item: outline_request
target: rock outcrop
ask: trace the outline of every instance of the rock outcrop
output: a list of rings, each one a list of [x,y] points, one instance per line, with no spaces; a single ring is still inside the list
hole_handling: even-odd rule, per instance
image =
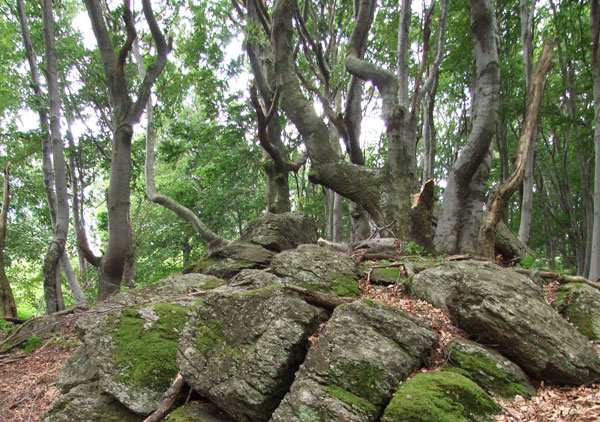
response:
[[[575,326],[578,331],[590,339],[595,340],[600,339],[600,293],[597,289],[586,284],[578,283],[569,283],[559,287],[557,291],[557,296],[553,306]]]
[[[304,359],[308,346],[308,338],[325,318],[324,311],[306,303],[294,293],[275,285],[256,289],[223,292],[217,291],[205,297],[191,312],[190,319],[182,334],[178,351],[177,362],[184,379],[200,394],[215,403],[238,421],[267,421],[289,388],[298,367]]]
[[[283,252],[275,256],[271,262],[272,271],[287,282],[315,291],[335,294],[339,296],[357,296],[360,292],[358,286],[358,273],[355,261],[348,255],[315,245],[300,245],[296,249]]]
[[[290,422],[310,420],[321,421],[376,421],[398,384],[422,364],[423,358],[429,353],[438,336],[424,322],[397,309],[370,301],[359,301],[337,307],[326,327],[310,350],[288,393],[273,415],[271,422]]]
[[[483,342],[498,345],[498,351],[508,357],[532,377],[551,383],[566,384],[582,384],[595,381],[600,377],[600,359],[589,341],[579,333],[544,300],[541,288],[526,277],[508,269],[502,268],[492,263],[477,261],[446,262],[417,274],[410,284],[410,293],[415,296],[447,311],[455,324]]]

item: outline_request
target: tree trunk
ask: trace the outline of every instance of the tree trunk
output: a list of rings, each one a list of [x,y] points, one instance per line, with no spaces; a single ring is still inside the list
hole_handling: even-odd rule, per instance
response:
[[[98,300],[103,300],[120,291],[129,238],[128,234],[130,201],[131,151],[131,141],[133,133],[133,126],[138,123],[149,99],[154,83],[164,67],[171,47],[167,43],[158,25],[149,0],[142,0],[143,12],[157,49],[157,54],[152,64],[147,68],[145,76],[135,96],[135,103],[131,100],[125,73],[125,64],[137,35],[134,24],[129,0],[124,0],[123,15],[127,32],[127,37],[121,49],[116,54],[104,19],[102,7],[99,0],[84,0],[97,42],[113,110],[113,124],[114,130],[112,142],[111,165],[107,204],[108,208],[108,226],[109,236],[107,249],[102,259],[102,269],[98,289]]]
[[[13,317],[17,317],[17,309],[11,287],[5,271],[4,260],[4,253],[6,241],[8,211],[10,203],[10,191],[9,174],[10,162],[7,162],[4,171],[2,204],[0,212],[0,311],[2,316]]]
[[[499,70],[496,19],[493,4],[488,0],[470,0],[471,10],[471,26],[475,40],[476,77],[475,81],[473,107],[472,128],[465,146],[460,153],[452,168],[448,178],[441,212],[434,240],[437,253],[445,253],[472,252],[459,250],[462,235],[461,216],[468,200],[471,195],[471,183],[475,174],[487,155],[497,122],[499,93]]]
[[[545,85],[545,78],[552,65],[554,40],[546,40],[539,59],[533,71],[527,94],[527,108],[515,155],[515,163],[510,176],[490,196],[479,234],[478,247],[478,254],[489,259],[495,259],[495,248],[496,228],[507,205],[510,198],[522,181],[532,145],[535,141],[534,137],[537,133],[537,119]]]
[[[146,194],[149,200],[165,207],[192,225],[192,226],[205,242],[227,243],[227,240],[212,232],[200,219],[194,212],[170,197],[159,193],[156,189],[154,172],[155,162],[155,144],[156,136],[154,120],[154,109],[152,98],[149,98],[146,105],[146,144],[145,167]],[[139,74],[141,79],[146,78],[146,71],[139,47],[139,43],[136,39],[133,44],[133,52],[137,65]]]
[[[57,280],[56,274],[59,261],[64,254],[68,232],[69,216],[68,197],[66,181],[66,167],[64,159],[63,146],[60,123],[61,115],[61,103],[56,62],[56,52],[54,34],[54,22],[52,0],[42,0],[42,10],[46,64],[46,70],[50,108],[50,130],[52,141],[52,155],[54,174],[54,184],[56,191],[56,219],[53,228],[53,237],[44,259],[44,290],[46,302],[46,312],[51,313],[61,310],[58,303]]]
[[[523,191],[519,232],[519,240],[525,244],[528,243],[533,205],[534,160],[537,141],[537,121],[532,133],[533,141],[526,158],[522,187]],[[521,37],[524,63],[526,86],[526,92],[528,92],[531,82],[531,75],[533,56],[533,22],[536,0],[533,0],[530,7],[529,0],[520,0],[521,32]],[[525,109],[527,110],[529,104],[525,103]]]
[[[594,97],[594,118],[595,130],[594,134],[595,156],[594,197],[594,215],[591,255],[591,264],[590,268],[589,279],[594,280],[600,279],[600,2],[597,0],[591,0],[591,15],[592,55],[593,87]]]

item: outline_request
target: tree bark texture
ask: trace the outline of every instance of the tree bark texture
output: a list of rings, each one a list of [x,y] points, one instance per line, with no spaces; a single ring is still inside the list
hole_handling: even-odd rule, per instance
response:
[[[461,216],[471,196],[471,185],[474,176],[488,153],[497,120],[499,100],[499,77],[500,70],[498,58],[497,31],[496,19],[493,4],[488,0],[470,0],[471,20],[471,27],[475,41],[476,76],[474,90],[472,128],[466,144],[460,153],[452,168],[448,178],[441,213],[436,231],[434,243],[438,253],[446,253],[450,254],[461,252],[459,248],[464,236]],[[471,249],[463,252],[473,252]]]
[[[10,172],[10,162],[5,164],[4,173],[2,203],[0,213],[0,311],[3,317],[17,317],[17,310],[10,283],[5,271],[4,260],[4,252],[6,243],[7,223],[8,211],[10,203],[10,184],[9,180]]]
[[[594,135],[595,157],[594,196],[594,217],[592,238],[591,259],[591,263],[589,277],[592,281],[600,279],[600,2],[597,0],[591,0],[591,19],[592,53],[593,88],[594,96],[594,120],[595,128]]]
[[[544,90],[546,75],[552,66],[554,39],[545,41],[541,54],[532,73],[527,95],[527,108],[515,154],[515,160],[511,174],[490,196],[479,234],[478,245],[478,254],[489,259],[495,259],[495,248],[496,228],[507,205],[510,198],[522,181],[524,176],[530,149],[535,141],[534,136],[538,134],[536,129],[539,110]]]
[[[142,0],[143,12],[157,49],[157,54],[152,64],[148,66],[144,79],[138,89],[135,103],[131,100],[125,73],[125,64],[132,47],[136,34],[129,0],[124,0],[123,14],[128,37],[116,55],[104,18],[100,0],[84,0],[97,42],[113,110],[113,131],[110,177],[107,202],[108,208],[108,228],[109,236],[107,248],[102,260],[102,270],[98,290],[98,299],[103,300],[120,291],[129,238],[128,234],[130,201],[131,158],[131,141],[133,133],[133,126],[138,123],[150,96],[153,85],[165,65],[170,49],[158,25],[149,0]]]
[[[57,269],[60,259],[64,255],[68,232],[69,218],[69,211],[66,175],[66,167],[64,157],[64,147],[61,132],[61,103],[56,60],[56,55],[53,8],[51,0],[43,0],[42,5],[43,28],[46,63],[46,74],[50,107],[50,131],[52,142],[52,161],[54,173],[54,183],[56,195],[56,218],[53,228],[53,237],[45,256],[43,265],[44,283],[44,293],[46,304],[46,312],[51,313],[61,310],[58,302]]]
[[[525,166],[522,185],[523,189],[520,224],[518,239],[525,244],[528,243],[533,206],[534,165],[535,154],[537,143],[537,123],[532,132],[533,142],[529,150]],[[533,23],[536,0],[532,1],[530,6],[530,0],[520,0],[521,32],[522,49],[523,53],[526,85],[526,92],[528,92],[531,81],[531,75],[533,64]],[[529,104],[525,104],[526,111]]]

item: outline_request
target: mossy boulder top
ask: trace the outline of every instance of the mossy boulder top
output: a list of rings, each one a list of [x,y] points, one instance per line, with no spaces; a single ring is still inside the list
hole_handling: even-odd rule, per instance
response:
[[[566,384],[582,384],[595,381],[600,377],[600,359],[589,340],[578,332],[545,301],[540,287],[526,277],[508,269],[502,268],[490,262],[472,261],[445,262],[418,274],[413,278],[410,288],[411,295],[431,303],[447,311],[455,324],[483,342],[498,345],[498,350],[517,364],[532,377],[551,383]]]
[[[110,394],[135,413],[148,414],[156,408],[177,372],[176,353],[179,336],[187,319],[187,310],[198,301],[190,292],[214,288],[225,283],[213,277],[199,274],[189,274],[166,278],[155,284],[121,293],[100,304],[79,319],[76,328],[85,345],[84,354],[90,358],[88,364],[98,368],[99,387],[101,391]],[[69,365],[65,365],[64,371],[72,372]]]
[[[271,262],[271,271],[287,282],[315,291],[335,294],[341,296],[358,296],[360,292],[358,286],[358,271],[355,261],[348,255],[315,245],[301,245],[293,250],[285,251],[275,256]]]
[[[460,338],[455,338],[445,346],[444,351],[451,365],[450,370],[454,369],[474,381],[489,393],[506,398],[513,398],[517,395],[528,398],[536,395],[536,390],[525,373],[515,364],[497,352],[474,342]]]
[[[337,308],[308,354],[289,391],[273,415],[271,421],[279,422],[311,420],[320,421],[375,421],[399,383],[422,364],[422,359],[429,353],[438,336],[429,328],[428,324],[397,309],[370,301],[358,301]]]
[[[384,412],[381,422],[449,422],[464,421],[481,422],[493,422],[495,414],[500,413],[500,408],[479,386],[469,379],[459,374],[447,371],[430,371],[419,373],[401,385]]]
[[[557,297],[553,306],[575,326],[578,331],[590,339],[595,340],[600,339],[600,291],[594,287],[581,283],[569,283],[559,287],[557,291]]]

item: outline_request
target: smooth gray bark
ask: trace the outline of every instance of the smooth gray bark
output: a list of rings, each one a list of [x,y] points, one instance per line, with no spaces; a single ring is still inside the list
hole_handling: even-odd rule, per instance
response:
[[[476,78],[475,79],[472,122],[472,128],[465,146],[461,151],[450,172],[447,183],[441,212],[434,240],[437,253],[455,253],[461,251],[461,245],[470,245],[475,243],[473,231],[463,233],[464,219],[464,211],[467,205],[474,207],[471,196],[474,192],[471,186],[475,175],[488,153],[497,120],[499,100],[499,86],[500,68],[498,59],[497,28],[494,6],[489,0],[470,0],[471,12],[471,26],[475,41]]]
[[[537,145],[537,123],[534,128],[533,137],[534,141],[529,151],[525,165],[522,185],[523,189],[520,224],[518,237],[520,241],[526,244],[528,243],[533,206],[534,165],[535,154]],[[533,23],[536,0],[532,1],[530,6],[530,0],[520,0],[521,32],[522,49],[523,53],[526,85],[526,93],[531,83],[531,78],[533,55]],[[529,105],[525,104],[525,110]]]
[[[600,2],[597,0],[591,0],[591,24],[592,46],[592,62],[593,80],[595,128],[594,136],[595,154],[594,198],[594,217],[591,254],[591,263],[589,275],[588,279],[595,280],[600,279]]]
[[[9,181],[10,173],[10,162],[7,162],[4,169],[2,200],[0,212],[0,316],[17,317],[17,310],[13,294],[8,277],[5,271],[4,262],[4,254],[6,241],[8,210],[10,205],[10,185]]]
[[[142,0],[143,12],[157,49],[157,54],[152,64],[148,66],[145,77],[138,89],[135,102],[131,99],[125,73],[125,64],[134,40],[137,36],[133,21],[129,0],[124,0],[123,15],[128,36],[121,48],[116,54],[104,19],[103,10],[99,0],[84,0],[97,43],[110,97],[112,107],[114,132],[112,142],[111,165],[107,204],[108,208],[108,228],[109,236],[107,248],[102,260],[102,269],[98,289],[98,299],[103,300],[120,291],[127,251],[130,243],[129,236],[129,223],[131,163],[131,141],[133,134],[133,126],[138,123],[150,96],[153,85],[165,65],[170,49],[158,25],[149,0]]]

